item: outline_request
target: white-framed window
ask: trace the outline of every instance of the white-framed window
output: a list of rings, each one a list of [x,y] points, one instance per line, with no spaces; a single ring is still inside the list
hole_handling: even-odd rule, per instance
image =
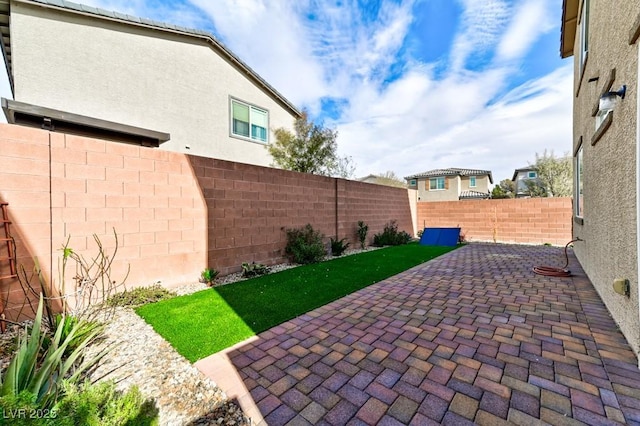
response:
[[[476,176],[470,176],[469,181],[469,187],[472,188],[477,187]]]
[[[588,40],[589,38],[589,0],[584,0],[582,7],[582,10],[580,22],[580,45],[579,54],[580,66],[580,70],[582,70],[588,54],[589,46]]]
[[[429,181],[429,190],[444,190],[445,188],[445,177],[438,177],[436,178],[431,178]]]
[[[231,135],[256,141],[268,143],[268,125],[269,119],[267,110],[258,107],[235,99],[231,99]]]
[[[409,185],[412,186],[416,186],[417,184],[417,183],[416,179],[412,179],[409,181]]]
[[[575,178],[574,189],[574,212],[576,217],[583,218],[584,213],[583,192],[583,148],[581,145],[576,154],[575,159],[574,174]]]
[[[537,178],[537,172],[533,171],[529,171],[527,175],[528,180],[529,179],[533,179]]]

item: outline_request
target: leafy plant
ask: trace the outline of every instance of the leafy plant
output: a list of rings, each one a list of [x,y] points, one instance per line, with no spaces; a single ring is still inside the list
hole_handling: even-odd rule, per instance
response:
[[[137,386],[133,386],[124,393],[117,390],[113,381],[96,384],[85,382],[80,385],[66,382],[63,385],[64,396],[55,407],[58,424],[64,426],[81,425],[148,425],[158,425],[158,411],[153,401],[144,399]]]
[[[97,321],[93,321],[83,320],[75,316],[58,314],[55,318],[55,330],[61,330],[61,341],[68,341],[68,344],[64,352],[63,357],[68,357],[89,337],[96,331],[100,336],[104,331],[105,325]],[[43,336],[42,351],[46,351],[49,347],[51,343],[51,337],[47,332]]]
[[[147,287],[139,287],[116,294],[110,297],[106,302],[111,306],[138,306],[150,303],[154,303],[163,300],[171,298],[176,296],[176,293],[170,291],[158,284]]]
[[[417,231],[417,238],[420,239],[421,239],[423,234],[424,234],[424,229],[421,229]]]
[[[360,221],[359,220],[357,224],[358,226],[357,233],[360,244],[361,246],[361,250],[365,248],[366,239],[368,231],[368,225],[364,223],[366,222]]]
[[[253,262],[251,264],[247,263],[242,263],[242,277],[253,277],[267,274],[270,272],[270,268],[262,264]]]
[[[94,384],[86,381],[81,384],[75,384],[64,380],[61,384],[62,395],[59,401],[50,409],[42,407],[36,400],[36,396],[28,391],[23,391],[18,396],[11,395],[0,397],[0,409],[4,410],[4,418],[11,418],[12,425],[47,425],[66,426],[85,425],[92,426],[113,425],[158,425],[158,412],[153,400],[144,400],[138,388],[134,386],[125,392],[116,390],[114,381],[110,381]],[[38,413],[38,418],[30,418],[29,413]]]
[[[201,275],[200,282],[206,284],[210,286],[213,286],[215,280],[219,273],[218,271],[212,268],[205,268],[201,273]]]
[[[0,381],[0,397],[12,396],[16,397],[26,390],[35,396],[35,401],[43,408],[51,408],[58,398],[59,394],[59,383],[63,378],[72,383],[78,382],[101,359],[109,352],[110,348],[105,349],[92,359],[84,360],[84,350],[93,341],[102,334],[104,328],[95,326],[87,326],[83,319],[76,322],[61,320],[58,325],[52,338],[45,344],[45,337],[42,326],[44,301],[41,294],[36,314],[29,339],[25,334],[20,336],[18,348]]]
[[[412,240],[411,236],[407,232],[403,231],[398,231],[397,223],[394,219],[386,224],[382,232],[374,235],[373,244],[378,247],[387,246],[393,246],[406,244]]]
[[[286,230],[287,240],[287,244],[285,248],[285,252],[295,263],[304,264],[315,263],[321,261],[326,254],[324,245],[322,241],[323,237],[321,233],[313,229],[312,225],[308,224],[299,229],[290,229]]]
[[[344,238],[340,240],[335,240],[332,238],[330,238],[331,249],[333,257],[334,256],[339,256],[343,254],[347,249],[349,247],[350,243],[346,242],[346,238]]]

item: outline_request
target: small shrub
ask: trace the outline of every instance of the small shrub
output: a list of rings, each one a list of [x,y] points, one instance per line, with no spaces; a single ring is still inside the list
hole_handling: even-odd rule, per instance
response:
[[[242,277],[253,277],[267,274],[270,272],[270,268],[262,264],[253,262],[251,264],[247,263],[242,263]]]
[[[346,238],[344,238],[340,240],[334,240],[332,237],[330,240],[331,247],[331,251],[333,256],[339,256],[343,254],[347,249],[349,247],[350,243],[346,242]]]
[[[218,271],[212,268],[205,268],[201,273],[200,282],[206,284],[211,287],[212,286],[213,286],[215,280],[219,273]]]
[[[358,221],[358,227],[357,231],[358,239],[360,243],[361,249],[365,248],[366,239],[368,231],[368,225],[366,224],[362,221]]]
[[[287,242],[285,252],[295,263],[304,264],[315,263],[320,261],[324,258],[326,253],[324,245],[322,241],[323,237],[321,233],[313,229],[312,225],[308,224],[304,227],[299,229],[290,229],[286,230]]]
[[[417,231],[417,238],[420,239],[421,239],[421,238],[424,233],[424,229],[421,229]]]
[[[139,287],[113,295],[107,300],[107,304],[114,307],[117,306],[132,306],[134,307],[150,303],[154,303],[163,300],[171,298],[176,296],[176,293],[170,291],[158,284],[148,287]]]
[[[386,224],[382,233],[375,234],[373,241],[374,245],[378,247],[387,246],[393,246],[406,244],[412,240],[411,236],[407,232],[403,231],[398,231],[396,221],[392,220]]]
[[[63,383],[64,396],[54,408],[56,417],[57,425],[67,426],[76,425],[158,425],[158,411],[152,400],[145,400],[136,385],[124,392],[116,390],[113,380],[96,384],[92,384],[88,382],[78,385]]]

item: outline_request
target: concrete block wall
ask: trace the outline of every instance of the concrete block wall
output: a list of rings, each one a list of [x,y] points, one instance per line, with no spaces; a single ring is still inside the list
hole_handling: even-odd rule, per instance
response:
[[[301,227],[309,223],[317,230],[328,236],[335,232],[335,180],[330,178],[201,157],[189,157],[207,205],[208,239],[208,264],[223,274],[238,271],[243,262],[256,262],[270,265],[284,261],[284,249],[286,242],[286,229]]]
[[[19,263],[31,271],[34,258],[38,258],[47,279],[58,280],[59,250],[67,240],[69,247],[88,258],[97,252],[93,234],[98,237],[108,252],[115,247],[114,228],[118,238],[118,249],[113,266],[114,279],[123,276],[129,267],[128,287],[151,285],[158,281],[168,287],[195,281],[206,266],[216,268],[223,274],[238,271],[242,262],[278,263],[284,261],[285,230],[310,224],[325,235],[327,244],[329,237],[347,238],[355,245],[356,222],[363,219],[369,226],[369,237],[381,230],[387,221],[397,219],[400,229],[411,232],[413,226],[406,190],[255,166],[76,136],[5,124],[0,126],[0,201],[8,202],[13,234],[18,244]],[[0,290],[10,309],[22,306],[24,295],[16,279],[0,282]],[[0,275],[5,274],[9,264],[0,261]]]
[[[413,235],[413,224],[409,199],[407,190],[386,186],[355,181],[337,180],[338,202],[338,238],[346,237],[353,247],[357,247],[359,243],[356,231],[358,221],[362,220],[368,225],[369,229],[366,243],[370,244],[375,234],[381,232],[390,220],[397,220],[398,229]]]
[[[118,239],[118,250],[113,263],[113,279],[118,281],[130,270],[126,283],[128,287],[154,284],[159,281],[168,286],[194,281],[206,264],[206,207],[188,158],[182,154],[11,125],[0,125],[0,201],[9,202],[8,212],[12,221],[11,231],[17,242],[18,263],[32,271],[34,258],[38,259],[47,280],[59,284],[59,265],[62,245],[68,242],[69,247],[89,259],[97,253],[94,233],[100,240],[109,255],[116,246],[114,229]],[[24,294],[17,280],[3,280],[0,284],[4,299],[7,303],[7,318],[15,317],[24,301]],[[6,275],[9,266],[7,262],[0,262],[0,275]],[[72,278],[76,273],[72,266],[67,272]]]
[[[564,245],[571,240],[572,206],[572,198],[533,198],[453,201],[449,202],[418,202],[418,230],[427,227],[460,227],[467,241],[496,241],[502,243],[539,244],[549,243],[555,245]]]

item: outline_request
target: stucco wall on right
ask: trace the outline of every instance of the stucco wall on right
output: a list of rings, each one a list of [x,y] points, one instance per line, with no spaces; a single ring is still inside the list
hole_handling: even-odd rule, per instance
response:
[[[578,28],[574,50],[574,131],[573,152],[577,152],[581,143],[583,148],[583,194],[584,208],[583,219],[574,219],[574,236],[585,240],[575,244],[575,252],[584,269],[636,353],[640,353],[640,322],[638,300],[637,239],[636,214],[637,197],[636,178],[636,125],[637,117],[638,45],[629,45],[629,35],[640,10],[640,0],[629,0],[613,3],[607,0],[590,0],[588,53],[583,73],[580,61],[580,28]],[[597,142],[593,144],[593,136],[596,132],[594,112],[603,91],[608,89],[607,82],[615,68],[615,77],[611,90],[616,90],[624,84],[628,86],[625,100],[618,99],[611,125]],[[631,295],[627,297],[614,292],[612,285],[615,278],[630,279]]]

